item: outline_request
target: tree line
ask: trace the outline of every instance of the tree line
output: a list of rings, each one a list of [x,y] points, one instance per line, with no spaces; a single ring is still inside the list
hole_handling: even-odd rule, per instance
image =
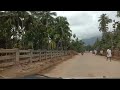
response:
[[[109,48],[113,49],[112,50],[116,49],[116,48],[120,50],[120,22],[118,21],[113,20],[108,17],[107,14],[102,14],[99,18],[98,23],[99,21],[99,31],[102,32],[102,39],[101,40],[97,39],[93,46],[92,45],[93,48],[99,50],[97,51],[101,50],[105,50]],[[110,27],[109,29],[109,24],[112,23],[113,21],[112,28],[113,26],[113,30],[111,31],[109,31]],[[120,11],[117,11],[116,16],[118,19],[120,16]]]
[[[66,17],[62,16],[57,16],[56,12],[46,11],[0,11],[0,48],[11,49],[11,48],[28,49],[41,49],[54,50],[58,49],[63,50],[71,49],[73,50],[80,51],[82,47],[83,49],[84,44],[81,40],[77,39],[75,34],[73,35],[72,35],[72,31],[69,26],[69,23]],[[74,36],[75,40],[70,37]]]

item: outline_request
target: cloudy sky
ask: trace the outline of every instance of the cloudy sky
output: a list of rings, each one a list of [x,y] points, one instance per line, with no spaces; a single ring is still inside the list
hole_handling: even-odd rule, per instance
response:
[[[72,31],[73,35],[75,33],[79,39],[85,39],[96,36],[101,35],[101,34],[98,29],[99,25],[98,20],[101,14],[105,13],[112,19],[119,20],[117,19],[119,18],[115,17],[117,12],[115,11],[55,11],[53,12],[57,12],[57,16],[63,16],[67,17],[69,24],[70,22],[70,27]],[[112,31],[112,28],[110,24],[110,28]]]

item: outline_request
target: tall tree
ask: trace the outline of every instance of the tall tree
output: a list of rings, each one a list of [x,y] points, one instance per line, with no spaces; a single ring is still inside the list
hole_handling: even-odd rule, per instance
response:
[[[98,22],[100,22],[99,25],[99,32],[100,30],[103,34],[103,38],[106,33],[107,33],[108,29],[108,24],[112,22],[111,18],[110,20],[108,16],[105,15],[107,14],[102,14],[99,18]]]

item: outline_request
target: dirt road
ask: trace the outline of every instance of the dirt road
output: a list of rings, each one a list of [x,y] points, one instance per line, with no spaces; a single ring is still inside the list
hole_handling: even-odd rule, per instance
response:
[[[103,56],[96,56],[93,54],[89,53],[85,53],[83,56],[80,54],[76,56],[73,57],[73,58],[66,61],[54,67],[53,69],[46,73],[44,75],[52,77],[56,77],[71,78],[88,77],[101,77],[105,76],[109,78],[120,78],[120,62],[118,61],[113,60],[110,62],[111,61],[106,61],[106,58]]]

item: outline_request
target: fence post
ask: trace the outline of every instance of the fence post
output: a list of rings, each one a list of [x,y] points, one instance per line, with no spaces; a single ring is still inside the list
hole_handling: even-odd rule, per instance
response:
[[[58,49],[56,52],[56,56],[58,59]]]
[[[50,50],[50,59],[52,59],[52,50]]]
[[[61,51],[61,56],[64,56],[64,51]]]
[[[58,51],[58,57],[60,57],[60,51]]]
[[[56,57],[57,59],[57,54],[56,53],[57,53],[55,49],[55,59]]]
[[[58,56],[59,58],[60,56],[60,50]]]
[[[66,56],[66,51],[64,51],[64,56]]]
[[[67,57],[69,55],[69,51],[65,51],[67,52]]]
[[[19,50],[20,49],[16,48],[16,59],[15,64],[18,65],[19,63]]]
[[[45,50],[45,60],[47,60],[47,50]]]
[[[62,55],[63,51],[60,52],[60,57],[62,57]]]
[[[39,50],[39,59],[41,62],[41,50]]]
[[[58,59],[58,49],[56,52],[56,56]]]
[[[33,51],[32,49],[29,49],[30,53],[29,52],[30,59],[30,63],[32,63]]]
[[[49,59],[51,59],[51,53],[50,49],[48,53]]]
[[[61,51],[60,56],[61,57],[62,57],[63,51]]]
[[[56,49],[54,52],[54,58],[56,58]]]
[[[57,59],[58,57],[59,51],[57,51]]]

